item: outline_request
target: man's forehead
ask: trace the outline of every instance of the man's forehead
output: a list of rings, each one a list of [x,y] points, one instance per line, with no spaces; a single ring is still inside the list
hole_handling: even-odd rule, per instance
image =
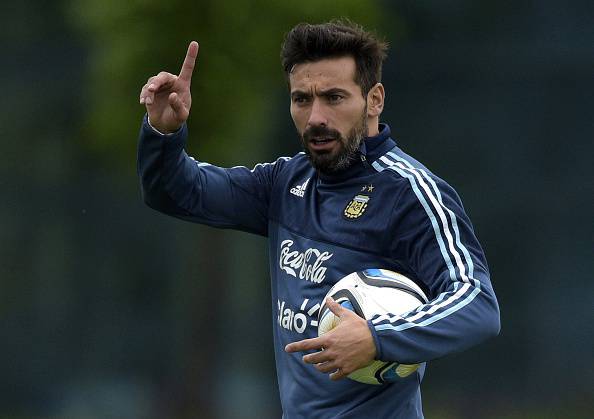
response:
[[[308,85],[312,83],[318,84],[339,83],[337,84],[355,85],[355,74],[356,66],[353,57],[340,57],[338,58],[330,58],[312,62],[308,62],[297,64],[292,68],[289,76],[289,80],[292,88],[302,85]]]

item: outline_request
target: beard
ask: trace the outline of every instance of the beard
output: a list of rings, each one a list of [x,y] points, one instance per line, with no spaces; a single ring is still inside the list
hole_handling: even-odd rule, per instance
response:
[[[324,126],[313,126],[303,132],[301,136],[300,135],[303,148],[313,167],[318,170],[325,173],[333,173],[350,167],[357,159],[357,152],[361,143],[366,136],[368,131],[367,122],[367,115],[365,111],[357,122],[345,136],[336,130],[328,128]],[[312,151],[309,147],[309,143],[312,138],[334,138],[337,142],[337,149],[330,151]]]

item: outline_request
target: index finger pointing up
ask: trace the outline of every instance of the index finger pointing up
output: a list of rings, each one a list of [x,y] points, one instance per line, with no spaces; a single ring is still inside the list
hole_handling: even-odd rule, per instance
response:
[[[199,46],[196,41],[192,41],[188,46],[188,50],[181,69],[179,76],[179,78],[187,82],[190,82],[195,65],[195,63],[198,53]]]

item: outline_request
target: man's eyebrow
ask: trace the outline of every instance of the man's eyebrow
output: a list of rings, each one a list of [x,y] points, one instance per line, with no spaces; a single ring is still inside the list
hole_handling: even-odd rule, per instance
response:
[[[300,90],[296,90],[290,93],[292,98],[299,97],[311,97],[311,93],[309,92],[304,91]]]
[[[331,88],[324,90],[319,90],[316,92],[316,96],[328,97],[332,95],[339,94],[346,96],[350,96],[350,94],[347,90],[339,88]],[[308,91],[296,90],[290,93],[292,98],[299,97],[303,97],[307,98],[312,97],[312,93]]]
[[[326,90],[320,90],[316,93],[320,96],[324,96],[325,97],[337,94],[341,94],[345,96],[351,95],[350,94],[347,90],[339,88],[330,88]]]

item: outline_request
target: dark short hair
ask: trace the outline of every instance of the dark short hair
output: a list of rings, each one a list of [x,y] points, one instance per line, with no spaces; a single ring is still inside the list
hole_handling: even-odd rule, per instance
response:
[[[348,20],[334,20],[326,23],[316,24],[300,23],[288,32],[281,49],[281,55],[282,65],[288,81],[291,71],[295,65],[307,62],[313,62],[328,58],[336,58],[346,56],[352,56],[356,64],[355,82],[361,87],[364,97],[374,85],[381,81],[382,65],[387,55],[388,44],[384,41],[379,39],[373,34],[365,30],[359,25]]]

